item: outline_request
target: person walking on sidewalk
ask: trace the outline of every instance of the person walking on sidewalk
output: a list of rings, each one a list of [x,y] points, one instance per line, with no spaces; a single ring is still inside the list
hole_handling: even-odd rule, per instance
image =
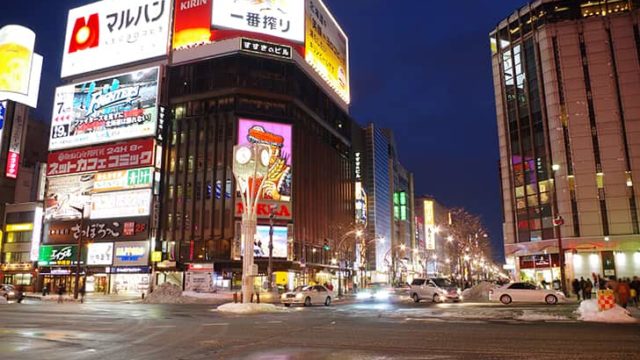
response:
[[[62,284],[60,284],[58,288],[58,293],[57,291],[58,296],[57,303],[63,303],[63,297],[65,293],[65,286]]]
[[[574,278],[573,282],[572,280],[572,285],[573,291],[576,295],[579,302],[581,298],[580,295],[580,289],[581,291],[580,283],[578,279]]]
[[[84,303],[85,295],[86,294],[85,285],[83,285],[80,290],[80,295],[81,303]]]
[[[592,283],[590,278],[587,278],[586,283],[585,281],[585,286],[583,289],[583,295],[585,299],[591,299],[592,295],[593,283]]]

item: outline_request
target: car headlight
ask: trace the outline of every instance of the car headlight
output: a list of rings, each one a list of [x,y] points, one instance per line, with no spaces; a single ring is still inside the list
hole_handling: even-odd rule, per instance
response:
[[[303,294],[301,293],[297,293],[299,294],[296,294],[295,298],[297,299],[301,299],[303,296]]]
[[[377,291],[374,295],[375,298],[378,299],[387,299],[390,295],[388,291]]]
[[[462,294],[462,290],[459,288],[457,288],[457,294],[460,295]]]
[[[11,291],[7,294],[10,296],[14,296],[15,294],[15,292],[13,291]]]
[[[356,294],[356,298],[359,299],[366,299],[371,297],[370,293],[366,291],[361,291]]]

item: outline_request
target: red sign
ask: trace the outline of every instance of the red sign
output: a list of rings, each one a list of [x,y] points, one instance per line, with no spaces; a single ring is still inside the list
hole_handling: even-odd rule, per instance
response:
[[[209,43],[211,36],[211,23],[212,1],[175,0],[175,7],[174,28],[173,45],[173,49],[185,48],[195,46],[202,44]]]
[[[520,257],[520,269],[550,268],[551,267],[559,267],[559,258],[558,254],[548,254],[546,255],[537,255]]]
[[[73,30],[68,51],[70,54],[80,50],[97,47],[99,44],[99,18],[97,13],[89,15],[88,20],[83,17],[76,19]]]
[[[18,175],[20,155],[17,153],[9,150],[8,154],[6,168],[6,177],[16,179]]]
[[[87,147],[83,148],[53,152],[49,153],[47,168],[47,176],[53,176],[98,171],[114,170],[147,166],[152,166],[154,161],[155,140],[152,137],[147,139],[136,140],[115,144]]]
[[[259,202],[256,210],[257,218],[269,218],[271,211],[271,207],[274,206],[276,207],[275,215],[275,219],[284,219],[288,220],[292,219],[292,212],[290,203],[267,203]],[[241,217],[243,213],[244,208],[242,202],[238,201],[236,204],[236,217]]]

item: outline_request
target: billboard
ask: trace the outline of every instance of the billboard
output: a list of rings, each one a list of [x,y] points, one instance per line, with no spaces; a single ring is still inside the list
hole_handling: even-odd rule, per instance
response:
[[[39,250],[38,265],[41,266],[65,266],[76,265],[78,257],[78,249],[76,245],[50,246],[46,245],[42,245]]]
[[[156,135],[158,116],[158,90],[159,68],[154,67],[92,81],[60,87],[56,89],[49,150],[56,150]]]
[[[155,143],[153,139],[143,139],[141,140],[132,140],[122,143],[88,147],[78,149],[50,152],[48,156],[47,171],[47,176],[53,176],[107,170],[115,170],[132,167],[153,166],[154,158]]]
[[[93,188],[94,193],[114,191],[134,189],[150,188],[153,183],[154,169],[155,168],[150,167],[146,168],[132,169],[108,172],[96,173]]]
[[[348,51],[348,38],[321,0],[306,0],[307,5],[306,14],[305,53],[305,60],[336,92],[347,104],[350,103],[350,93]]]
[[[90,174],[70,175],[66,176],[49,178],[45,194],[45,221],[53,220],[79,219],[82,213],[78,210],[83,208],[91,203],[91,195],[95,174],[91,173]]]
[[[87,256],[87,265],[105,265],[109,266],[112,265],[113,259],[113,243],[91,243],[88,245]]]
[[[286,226],[273,226],[273,250],[272,254],[274,258],[287,258],[288,238],[288,230]],[[254,257],[263,258],[269,256],[269,226],[258,225],[254,245]],[[241,244],[241,250],[244,254],[244,244]]]
[[[5,170],[5,174],[7,178],[17,179],[20,166],[20,158],[23,134],[25,129],[25,113],[16,113],[13,117],[13,121],[7,157],[7,161]]]
[[[288,202],[291,201],[292,191],[292,126],[287,124],[275,123],[244,119],[239,119],[238,132],[238,144],[253,143],[268,145],[271,150],[271,158],[269,162],[269,173],[267,177],[264,181],[262,200],[271,200]]]
[[[129,0],[127,1],[101,1],[77,8],[71,9],[68,14],[61,72],[62,78],[166,55],[169,36],[171,9],[171,0]]]
[[[47,244],[58,244],[73,243],[77,242],[82,234],[84,240],[95,241],[141,240],[145,240],[149,238],[149,217],[123,218],[92,220],[86,219],[82,225],[79,220],[65,221],[56,221],[50,222],[45,225],[45,234],[44,242]]]
[[[114,259],[113,266],[144,266],[149,264],[149,241],[133,241],[129,242],[115,242]]]
[[[36,36],[34,32],[27,28],[16,25],[8,25],[0,28],[0,100],[11,100],[35,108],[37,104],[43,59],[40,55],[34,53],[34,49]]]
[[[146,216],[150,215],[151,203],[152,198],[151,193],[152,189],[145,189],[141,190],[134,190],[106,193],[91,194],[91,208],[90,219],[96,219],[131,217]]]
[[[435,250],[436,245],[435,240],[436,232],[435,221],[435,217],[434,200],[424,200],[423,204],[424,208],[424,218],[425,236],[426,250]]]

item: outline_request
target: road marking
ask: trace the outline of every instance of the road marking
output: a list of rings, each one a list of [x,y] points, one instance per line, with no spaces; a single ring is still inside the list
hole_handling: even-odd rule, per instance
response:
[[[207,324],[202,324],[202,326],[227,326],[230,324],[228,323],[205,323]]]
[[[150,327],[151,328],[174,328],[177,326],[175,325],[159,325]]]

